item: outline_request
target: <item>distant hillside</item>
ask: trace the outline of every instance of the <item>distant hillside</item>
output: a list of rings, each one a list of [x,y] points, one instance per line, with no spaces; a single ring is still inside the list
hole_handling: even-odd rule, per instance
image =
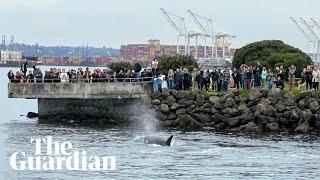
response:
[[[18,51],[22,51],[25,56],[44,56],[48,55],[55,56],[79,56],[77,55],[89,57],[96,55],[105,56],[117,56],[121,55],[119,49],[107,48],[104,47],[100,48],[87,46],[79,47],[81,46],[76,47],[66,46],[42,46],[37,44],[33,45],[14,43],[13,46],[6,46],[6,48],[2,47],[0,48],[2,49],[6,49]]]

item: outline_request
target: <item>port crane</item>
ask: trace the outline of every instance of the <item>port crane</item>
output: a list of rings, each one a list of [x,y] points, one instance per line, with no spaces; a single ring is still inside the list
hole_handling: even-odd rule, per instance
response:
[[[301,22],[306,26],[313,38],[315,42],[316,50],[316,55],[315,60],[320,60],[319,58],[320,50],[320,36],[318,35],[317,34],[314,30],[312,26],[312,25],[309,24],[304,18],[300,17]]]
[[[160,8],[161,11],[163,15],[169,23],[174,30],[176,31],[177,41],[177,54],[182,54],[187,55],[187,46],[188,36],[186,27],[185,20],[184,18],[176,15],[167,11],[162,8]],[[181,49],[180,42],[181,38],[183,39],[184,43],[183,47]],[[177,22],[174,21],[174,19],[177,19]]]

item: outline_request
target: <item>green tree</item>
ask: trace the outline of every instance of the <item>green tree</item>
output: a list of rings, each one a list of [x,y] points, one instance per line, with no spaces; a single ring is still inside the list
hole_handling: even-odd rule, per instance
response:
[[[305,53],[298,49],[286,44],[279,40],[265,40],[263,41],[255,42],[247,45],[237,50],[236,50],[233,61],[233,65],[238,68],[242,64],[253,65],[257,65],[258,61],[262,65],[268,68],[272,68],[273,69],[278,66],[283,65],[286,70],[290,65],[294,65],[297,67],[297,71],[296,75],[299,76],[303,68],[312,63],[311,58]]]
[[[197,63],[193,56],[175,55],[177,56],[167,56],[163,55],[158,58],[158,70],[166,75],[169,69],[174,69],[182,67],[186,67],[190,70],[189,71],[193,70],[193,68],[198,67]]]
[[[112,71],[113,72],[117,72],[117,73],[121,70],[125,71],[125,72],[130,69],[132,70],[133,69],[133,65],[131,63],[127,62],[113,62],[108,66]]]

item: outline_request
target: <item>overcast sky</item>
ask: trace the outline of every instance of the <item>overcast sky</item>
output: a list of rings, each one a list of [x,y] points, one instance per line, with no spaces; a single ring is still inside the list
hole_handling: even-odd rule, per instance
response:
[[[31,43],[33,44],[37,42],[42,45],[77,45],[88,44],[94,46],[102,46],[118,48],[121,44],[134,43],[146,43],[148,39],[160,39],[162,44],[173,44],[177,41],[175,33],[163,16],[160,11],[161,7],[180,16],[184,16],[187,20],[188,25],[193,27],[192,22],[186,10],[190,9],[195,13],[203,16],[212,18],[219,29],[237,36],[233,43],[233,47],[240,47],[243,45],[254,41],[266,39],[280,39],[299,48],[306,49],[306,41],[303,36],[289,19],[290,16],[308,18],[313,17],[319,20],[320,0],[0,0],[0,34],[5,34],[9,40],[10,35],[14,35],[17,42]]]

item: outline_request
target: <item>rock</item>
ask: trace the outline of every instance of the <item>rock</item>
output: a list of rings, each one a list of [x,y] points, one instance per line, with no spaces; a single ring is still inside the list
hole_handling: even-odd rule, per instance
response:
[[[165,91],[162,92],[160,96],[160,98],[164,100],[165,99],[171,95],[170,92],[165,90]]]
[[[222,110],[222,114],[229,114],[229,111],[232,109],[228,107]]]
[[[238,110],[243,113],[244,112],[248,111],[248,108],[246,104],[245,103],[241,103],[238,107]]]
[[[298,107],[301,109],[305,109],[307,105],[307,102],[306,104],[305,99],[303,99],[298,102]]]
[[[247,112],[239,116],[240,122],[240,124],[247,124],[249,122],[254,120],[254,114],[252,113]]]
[[[231,107],[236,104],[234,99],[230,98],[226,99],[226,100],[224,104],[224,107]]]
[[[297,127],[295,128],[294,132],[297,133],[308,133],[309,131],[309,123],[306,121],[302,123]]]
[[[210,113],[213,114],[215,114],[219,112],[218,110],[213,107],[210,109]]]
[[[203,113],[199,114],[193,114],[194,118],[200,122],[203,123],[209,123],[213,120],[211,120],[211,116],[208,114]]]
[[[161,120],[162,121],[167,119],[167,115],[161,112],[157,112],[157,116],[156,114],[157,119]]]
[[[160,97],[161,96],[161,92],[157,91],[155,92],[153,92],[151,96],[152,99],[156,99]]]
[[[302,110],[299,115],[299,117],[305,121],[309,122],[313,114],[312,113],[309,109],[305,109],[307,110]]]
[[[180,99],[184,98],[185,97],[189,94],[187,91],[179,91],[175,93],[174,96],[175,98]]]
[[[264,113],[265,115],[270,116],[275,116],[276,112],[276,110],[273,106],[269,105]]]
[[[161,104],[160,107],[160,111],[164,113],[168,113],[169,112],[169,108],[168,105],[164,104]]]
[[[174,123],[175,125],[175,120],[164,120],[166,121],[161,121],[160,124],[161,126],[166,127],[174,127],[175,126]]]
[[[216,96],[210,96],[209,101],[211,104],[215,104],[220,102],[220,97]]]
[[[200,94],[198,96],[197,94],[196,100],[196,104],[199,105],[203,105],[205,100],[205,99],[204,95]]]
[[[176,117],[175,113],[172,112],[171,111],[167,117],[168,120],[172,120],[176,119]]]
[[[312,93],[312,91],[308,90],[309,91],[304,91],[300,92],[299,97],[299,99],[304,99],[310,97],[311,97]]]
[[[223,99],[228,99],[229,98],[234,99],[235,97],[235,96],[234,92],[230,92],[232,91],[228,92],[223,96]]]
[[[229,110],[229,114],[234,117],[235,116],[236,116],[240,115],[240,111],[239,113],[238,109],[234,108],[232,108]]]
[[[201,108],[205,109],[206,108],[210,108],[211,106],[211,104],[209,103],[204,103]]]
[[[170,108],[171,110],[175,110],[183,106],[177,103],[174,103]]]
[[[278,102],[275,106],[275,108],[277,112],[281,112],[281,113],[285,111],[286,109],[286,107],[284,103],[282,102]]]
[[[279,124],[274,122],[272,123],[268,123],[266,126],[266,130],[270,132],[276,132],[280,130],[279,128]]]
[[[232,127],[238,125],[239,123],[239,117],[233,117],[235,118],[230,118],[226,120],[227,122],[226,123],[230,126]]]
[[[248,132],[254,132],[259,133],[263,132],[263,127],[261,126],[257,126],[254,122],[250,122],[245,126],[245,130]]]
[[[173,105],[176,101],[176,99],[172,96],[168,96],[164,101],[164,103],[168,105],[169,106]]]
[[[299,110],[297,109],[292,109],[291,112],[290,119],[295,120],[299,120]]]
[[[34,118],[38,117],[38,113],[32,112],[28,112],[27,115],[28,118]]]
[[[311,103],[310,101],[309,108],[312,112],[314,112],[318,111],[320,107],[318,102],[316,101],[312,101]]]
[[[264,96],[263,95],[258,89],[253,89],[251,93],[249,93],[249,101],[253,101],[254,100],[259,99]]]
[[[176,121],[177,125],[178,123],[178,128],[180,128],[195,129],[202,128],[204,125],[193,118],[188,114],[182,114],[184,115],[179,115]]]
[[[318,120],[317,122],[316,120],[314,127],[318,129],[320,129],[320,120]]]
[[[186,114],[187,112],[185,108],[180,108],[178,109],[177,109],[175,114],[178,116],[178,115],[182,114]]]
[[[222,104],[220,103],[216,103],[212,106],[217,109],[222,109]]]
[[[225,123],[221,122],[223,123],[220,123],[214,126],[215,129],[221,130],[225,129]]]
[[[224,118],[222,115],[217,113],[217,114],[212,115],[211,117],[215,125],[216,124],[223,122]]]
[[[152,105],[156,105],[157,106],[161,104],[161,101],[158,99],[153,99],[151,102]]]
[[[186,107],[190,106],[194,104],[194,101],[192,100],[187,100],[182,103],[185,107]]]
[[[288,106],[293,106],[295,102],[295,98],[294,94],[290,91],[291,92],[286,93],[284,97],[285,99],[285,104]]]
[[[189,106],[188,106],[186,110],[188,111],[186,112],[191,112],[195,111],[195,107],[197,107],[193,104]]]
[[[261,125],[266,125],[268,123],[268,119],[266,115],[257,115],[255,118],[255,120],[256,124]]]

